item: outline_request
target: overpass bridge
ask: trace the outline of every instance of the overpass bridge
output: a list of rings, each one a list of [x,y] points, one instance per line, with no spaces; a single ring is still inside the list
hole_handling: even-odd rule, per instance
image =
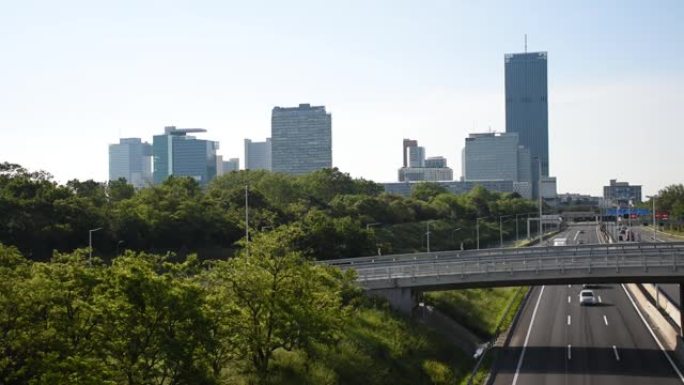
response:
[[[684,283],[684,242],[664,243],[632,243],[523,248],[515,249],[510,248],[393,255],[335,260],[326,263],[345,269],[355,269],[360,285],[370,292],[388,298],[392,305],[403,311],[410,311],[415,304],[417,295],[425,291],[485,287],[598,283]]]

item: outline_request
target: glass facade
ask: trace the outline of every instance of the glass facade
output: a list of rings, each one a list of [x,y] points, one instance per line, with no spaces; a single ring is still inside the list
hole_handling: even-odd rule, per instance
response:
[[[300,104],[299,107],[287,108],[275,107],[272,112],[271,163],[272,171],[297,175],[305,174],[320,169],[332,167],[331,115],[327,113],[324,106],[311,106],[307,104]]]
[[[154,167],[154,184],[163,183],[170,175],[192,177],[204,186],[217,175],[217,158],[218,142],[198,139],[186,134],[190,132],[205,132],[205,130],[195,129],[177,129],[173,127],[167,127],[165,134],[154,136],[153,141]]]
[[[151,167],[152,151],[152,146],[148,143],[143,141],[139,138],[121,138],[118,144],[109,144],[109,180],[116,180],[123,178],[130,184],[137,188],[142,188],[152,183],[152,171]]]
[[[266,138],[265,142],[254,142],[249,139],[245,139],[245,169],[257,170],[261,169],[266,170],[271,170],[271,153],[272,149],[271,142],[271,138]]]
[[[510,54],[505,55],[505,77],[506,133],[518,133],[520,144],[530,150],[530,155],[534,162],[541,159],[542,175],[549,176],[548,116],[547,57],[547,52],[530,53]],[[539,179],[536,172],[531,174],[535,182]]]
[[[530,156],[528,150],[519,145],[519,136],[515,133],[484,133],[482,134],[471,134],[465,141],[465,146],[462,153],[462,173],[464,181],[497,180],[507,180],[515,182],[530,182]]]

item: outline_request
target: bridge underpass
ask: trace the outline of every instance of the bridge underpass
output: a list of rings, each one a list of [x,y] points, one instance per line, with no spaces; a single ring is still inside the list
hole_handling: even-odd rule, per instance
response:
[[[490,287],[552,285],[595,283],[680,283],[680,295],[684,281],[684,242],[665,243],[644,243],[523,248],[519,249],[494,249],[394,255],[337,260],[327,262],[344,269],[353,268],[358,275],[358,281],[369,293],[387,298],[392,306],[407,313],[416,305],[418,297],[425,291]]]

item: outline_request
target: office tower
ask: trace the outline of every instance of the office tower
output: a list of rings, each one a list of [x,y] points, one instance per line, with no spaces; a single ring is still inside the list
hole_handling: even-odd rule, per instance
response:
[[[529,149],[533,168],[535,171],[531,173],[535,197],[538,188],[539,174],[537,162],[541,161],[541,172],[543,176],[549,176],[548,116],[547,59],[547,52],[536,52],[532,53],[505,54],[506,133],[515,133],[519,134],[519,144]]]
[[[447,163],[445,157],[432,157],[426,160],[426,152],[424,147],[418,146],[417,140],[403,139],[403,167],[398,170],[398,179],[400,182],[421,181],[428,181],[432,182],[441,181],[449,181],[453,179],[453,170],[447,167]]]
[[[254,142],[249,139],[245,139],[244,145],[245,145],[244,153],[245,165],[245,169],[252,170],[256,170],[260,169],[267,170],[271,170],[271,153],[272,151],[271,138],[266,138],[265,142]]]
[[[632,205],[642,202],[642,185],[631,185],[627,182],[619,182],[615,179],[611,179],[609,185],[603,187],[604,194],[603,195],[604,199],[609,201],[613,204],[615,204],[622,208],[629,207],[631,201]]]
[[[447,167],[447,163],[446,158],[442,157],[443,156],[438,156],[436,157],[430,157],[425,160],[425,167],[428,168],[445,168]]]
[[[517,133],[475,133],[465,139],[465,146],[462,152],[462,172],[463,180],[468,181],[491,180],[509,180],[515,182],[530,182],[531,165],[529,151],[519,144],[519,137]]]
[[[421,146],[413,146],[408,148],[409,152],[409,168],[420,168],[425,167],[425,148]]]
[[[239,158],[231,158],[227,161],[223,161],[222,164],[222,172],[225,174],[235,171],[239,171]]]
[[[189,176],[198,181],[201,185],[205,185],[217,175],[217,157],[216,152],[219,146],[217,142],[200,139],[186,135],[192,133],[204,133],[206,129],[183,129],[168,125],[163,135],[154,135],[153,140],[154,170],[153,176],[155,184],[163,183],[169,176]]]
[[[109,144],[109,180],[111,181],[123,178],[130,184],[137,188],[146,187],[152,183],[152,170],[151,166],[152,152],[152,146],[146,142],[142,142],[140,138],[121,138],[118,144]]]
[[[271,143],[272,149],[271,168],[274,172],[278,172],[299,175],[320,169],[332,167],[331,115],[327,113],[324,106],[311,106],[307,104],[300,104],[299,107],[286,108],[278,107],[273,108],[272,115],[272,128]]]

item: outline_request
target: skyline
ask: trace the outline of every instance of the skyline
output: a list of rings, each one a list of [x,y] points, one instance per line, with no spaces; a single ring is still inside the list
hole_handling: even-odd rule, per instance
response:
[[[644,196],[683,179],[678,168],[678,143],[684,142],[680,110],[684,80],[684,29],[676,21],[684,15],[684,4],[673,1],[657,7],[640,6],[637,2],[550,4],[540,2],[482,5],[442,2],[421,6],[395,2],[338,4],[296,3],[221,4],[209,2],[125,3],[103,6],[74,1],[65,6],[46,2],[11,3],[0,17],[0,44],[11,59],[0,64],[4,87],[0,97],[1,159],[50,172],[61,182],[74,178],[103,180],[107,178],[107,146],[120,138],[139,137],[148,140],[164,126],[203,127],[209,131],[203,138],[220,141],[223,158],[242,158],[244,138],[260,141],[270,136],[270,112],[273,106],[324,105],[333,116],[333,165],[354,176],[381,182],[396,181],[396,170],[401,167],[401,141],[406,137],[418,140],[430,154],[444,155],[459,177],[461,166],[460,153],[468,134],[488,131],[505,132],[504,55],[524,51],[524,34],[528,33],[528,52],[548,51],[550,174],[558,177],[558,191],[598,195],[611,178],[644,185]]]

